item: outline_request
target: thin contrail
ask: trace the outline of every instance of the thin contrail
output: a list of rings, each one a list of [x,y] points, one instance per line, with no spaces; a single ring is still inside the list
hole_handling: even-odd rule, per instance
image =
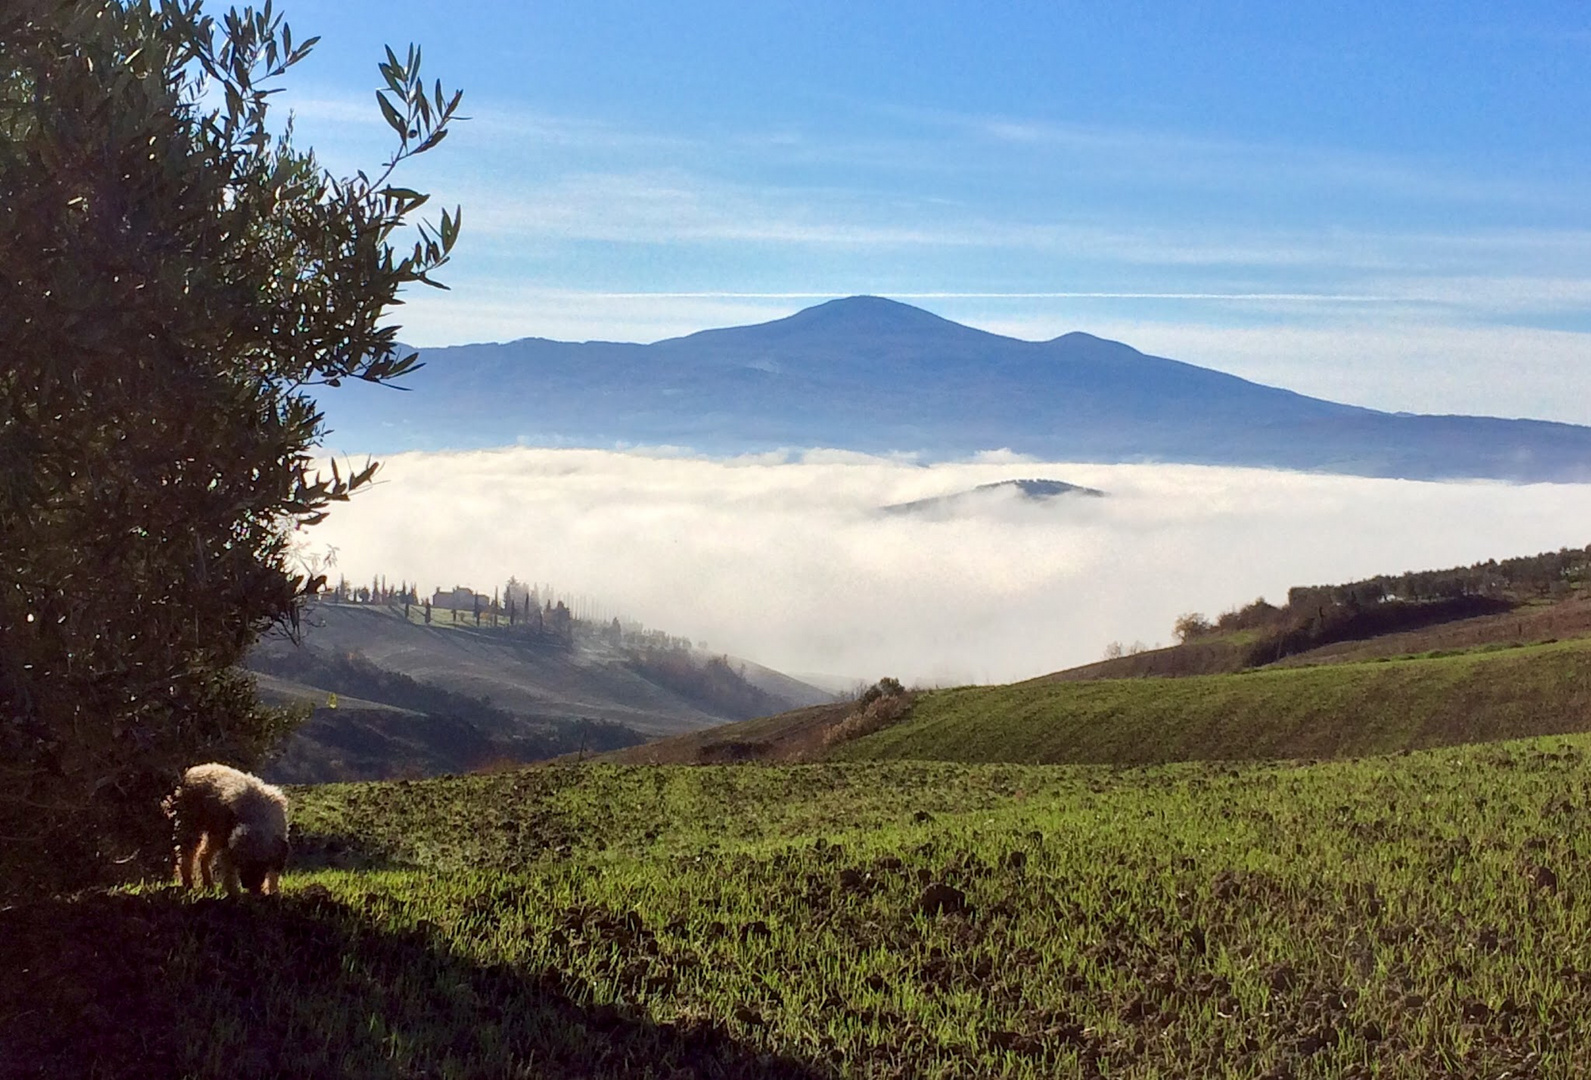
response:
[[[1292,293],[1123,292],[1087,291],[1059,291],[1055,292],[893,292],[882,294],[892,298],[913,299],[1132,299],[1187,300],[1290,301],[1309,301],[1359,303],[1389,302],[1395,298],[1373,295]],[[847,296],[853,294],[837,292],[764,292],[693,291],[689,292],[593,292],[580,294],[591,298],[614,299],[812,299]]]

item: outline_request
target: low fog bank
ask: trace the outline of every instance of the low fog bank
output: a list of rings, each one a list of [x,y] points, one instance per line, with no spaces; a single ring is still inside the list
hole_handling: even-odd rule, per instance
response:
[[[1194,466],[1039,463],[996,452],[970,462],[928,465],[841,452],[717,459],[651,453],[517,448],[482,452],[396,455],[385,460],[378,482],[308,533],[311,554],[335,548],[338,572],[359,584],[378,574],[431,589],[459,584],[489,591],[512,575],[595,598],[613,612],[788,672],[822,672],[869,681],[885,674],[924,684],[1009,681],[1100,659],[1108,643],[1169,644],[1174,618],[1190,610],[1212,615],[1262,596],[1280,603],[1288,587],[1473,562],[1591,543],[1591,486],[1430,483]],[[1035,503],[1006,488],[938,514],[885,514],[878,508],[1020,478],[1054,479],[1104,490],[1108,498],[1066,496]]]

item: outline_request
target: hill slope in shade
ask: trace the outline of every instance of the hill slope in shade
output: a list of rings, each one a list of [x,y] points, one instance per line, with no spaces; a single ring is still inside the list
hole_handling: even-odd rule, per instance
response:
[[[820,446],[878,453],[905,451],[943,459],[1001,447],[1051,461],[1152,461],[1269,467],[1420,479],[1475,477],[1523,482],[1591,480],[1591,427],[1539,421],[1391,413],[1325,401],[1161,357],[1080,332],[1036,343],[979,331],[884,298],[854,297],[827,303],[769,323],[708,331],[646,345],[535,339],[424,350],[425,366],[406,381],[413,393],[368,386],[347,386],[324,398],[336,446],[349,452],[479,448],[506,445],[605,447],[666,444],[725,454]]]
[[[739,694],[731,699],[706,681],[671,679],[624,649],[582,640],[567,648],[492,629],[410,622],[398,611],[374,605],[321,604],[308,613],[302,645],[279,637],[263,639],[249,658],[267,701],[308,703],[316,707],[311,719],[277,756],[275,778],[299,782],[460,772],[502,762],[534,760],[580,749],[597,750],[832,700],[828,693],[756,664],[733,662]],[[336,709],[327,707],[332,694],[339,695]]]

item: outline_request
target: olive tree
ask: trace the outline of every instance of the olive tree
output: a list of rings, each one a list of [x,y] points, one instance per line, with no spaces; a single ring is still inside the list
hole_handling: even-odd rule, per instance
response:
[[[311,391],[349,379],[388,382],[416,365],[384,321],[406,285],[433,285],[459,231],[457,210],[431,225],[416,215],[427,196],[392,183],[394,168],[444,139],[461,97],[421,83],[419,49],[381,60],[377,108],[393,130],[394,153],[370,174],[334,177],[267,111],[279,80],[315,42],[298,40],[271,5],[211,17],[197,0],[6,0],[0,7],[0,881],[92,881],[117,862],[143,867],[161,850],[158,799],[184,765],[215,758],[248,765],[284,734],[285,714],[262,707],[237,663],[265,627],[296,623],[299,606],[324,583],[294,562],[295,534],[371,479],[375,465],[318,472],[311,457],[326,429]]]

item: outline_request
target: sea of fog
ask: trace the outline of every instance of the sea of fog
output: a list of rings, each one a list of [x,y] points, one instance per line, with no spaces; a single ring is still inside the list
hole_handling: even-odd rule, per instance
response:
[[[423,593],[459,584],[489,592],[512,576],[596,599],[604,610],[785,671],[872,680],[887,674],[928,686],[1014,680],[1100,659],[1109,643],[1167,644],[1177,615],[1194,610],[1212,616],[1260,597],[1282,603],[1288,587],[1481,561],[1591,543],[1591,486],[1417,482],[1199,466],[1048,463],[995,452],[961,463],[932,464],[830,451],[714,460],[670,453],[515,448],[484,452],[399,454],[385,459],[378,481],[304,535],[309,556],[335,555],[332,578],[418,582]],[[1011,491],[926,514],[884,514],[879,508],[1021,477],[1059,480],[1104,490],[1109,497],[1025,501]]]

